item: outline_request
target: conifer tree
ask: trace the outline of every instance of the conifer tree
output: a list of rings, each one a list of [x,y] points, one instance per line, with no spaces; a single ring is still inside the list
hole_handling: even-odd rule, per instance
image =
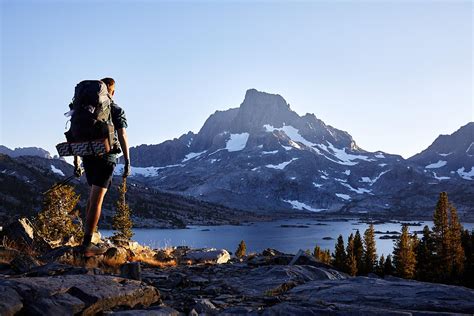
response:
[[[415,274],[416,262],[415,245],[416,243],[413,238],[409,235],[408,230],[408,226],[404,224],[402,228],[402,232],[400,237],[397,241],[393,251],[394,255],[393,259],[397,275],[403,278],[413,278]]]
[[[239,244],[235,254],[237,258],[241,258],[246,256],[246,244],[244,240],[242,240]]]
[[[463,285],[468,286],[466,287],[474,288],[474,229],[470,233],[468,229],[465,229],[462,234],[462,243],[465,254],[464,270],[463,277]]]
[[[316,245],[314,249],[313,254],[314,258],[319,261],[328,264],[330,264],[331,255],[329,250],[323,250],[318,246]]]
[[[337,242],[335,246],[335,251],[333,255],[332,265],[338,269],[342,271],[345,271],[346,259],[346,253],[344,243],[343,236],[340,234],[337,240]]]
[[[73,187],[68,185],[63,185],[61,186],[54,186],[43,196],[43,206],[41,211],[37,214],[35,222],[38,232],[42,237],[52,241],[63,240],[73,236],[77,242],[82,236],[82,230],[80,226],[73,223],[73,218],[69,215],[75,213],[75,208],[80,198],[80,196],[76,194]]]
[[[433,236],[435,244],[434,269],[433,271],[440,281],[448,281],[452,271],[451,250],[451,238],[448,215],[449,205],[448,197],[446,192],[441,192],[435,210],[433,217],[434,226],[433,227]]]
[[[348,241],[346,249],[346,272],[352,276],[355,276],[357,273],[357,262],[354,249],[354,237],[352,232],[348,238]]]
[[[365,273],[369,273],[373,272],[377,262],[376,246],[375,241],[374,225],[371,223],[368,229],[365,230],[364,235],[364,242],[365,246],[364,253],[364,261]]]
[[[114,239],[130,240],[133,235],[132,229],[133,225],[131,218],[131,211],[126,201],[126,194],[127,190],[126,183],[126,178],[123,178],[121,185],[120,184],[118,188],[119,192],[119,198],[116,204],[116,211],[112,219],[113,227],[116,231],[114,233]]]
[[[379,276],[383,276],[384,275],[384,271],[385,259],[384,254],[381,255],[376,267],[376,272]]]
[[[451,280],[457,283],[460,281],[464,268],[464,263],[465,257],[464,250],[462,246],[462,236],[463,228],[458,218],[456,208],[450,204],[450,210],[449,231],[451,246],[450,244],[451,256],[451,261],[452,269]]]
[[[383,275],[392,275],[394,270],[392,260],[392,256],[393,255],[389,254],[386,259],[385,262],[384,266],[384,270]]]
[[[354,238],[354,252],[356,260],[357,266],[357,273],[360,274],[365,273],[366,269],[365,267],[364,256],[364,247],[363,243],[359,230],[356,230],[356,232]]]
[[[331,253],[329,249],[326,249],[323,253],[323,259],[322,261],[327,264],[330,264],[331,262]]]
[[[423,235],[417,247],[416,252],[417,263],[416,266],[416,279],[424,281],[433,281],[433,270],[434,264],[433,257],[434,259],[435,246],[433,238],[432,233],[427,225],[425,225],[423,231]]]

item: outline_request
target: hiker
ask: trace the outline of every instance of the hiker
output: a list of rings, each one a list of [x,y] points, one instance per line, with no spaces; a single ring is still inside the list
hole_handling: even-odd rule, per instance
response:
[[[98,223],[101,212],[103,200],[107,191],[111,185],[113,172],[117,162],[117,153],[108,153],[100,156],[91,155],[82,157],[83,166],[88,184],[91,187],[86,209],[86,220],[84,226],[84,240],[81,248],[85,257],[90,257],[96,255],[102,254],[107,250],[96,246],[91,241],[93,233]],[[128,126],[124,110],[112,101],[111,108],[111,116],[115,131],[115,134],[118,139],[123,153],[124,161],[123,178],[127,177],[130,173],[130,167],[129,150],[126,129]],[[111,99],[115,91],[115,81],[111,78],[100,79],[106,86]],[[74,172],[76,176],[80,177],[82,173],[79,156],[74,156]]]

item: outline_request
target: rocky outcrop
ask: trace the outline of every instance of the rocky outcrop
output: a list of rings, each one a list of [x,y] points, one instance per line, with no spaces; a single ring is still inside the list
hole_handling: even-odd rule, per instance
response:
[[[20,278],[5,280],[0,280],[0,295],[7,298],[0,306],[0,314],[4,315],[8,313],[13,314],[21,310],[23,314],[38,315],[59,315],[74,314],[91,315],[120,306],[125,306],[131,308],[138,305],[147,306],[160,301],[158,289],[140,282],[106,275],[61,275],[63,276],[26,278]]]
[[[465,287],[407,280],[391,276],[382,277],[375,275],[351,277],[301,251],[296,255],[282,253],[274,249],[266,249],[260,254],[251,254],[245,257],[228,259],[229,254],[226,250],[204,249],[191,249],[187,247],[168,248],[157,251],[132,243],[121,242],[121,246],[117,245],[106,255],[85,260],[80,258],[71,246],[65,246],[52,251],[30,266],[31,260],[26,260],[21,273],[12,269],[0,268],[0,315],[30,314],[35,315],[53,315],[73,314],[90,315],[101,313],[108,315],[218,315],[246,314],[251,315],[317,315],[321,314],[338,315],[428,315],[474,314],[474,290]],[[133,258],[134,262],[117,263],[114,256],[124,250],[130,257],[135,252],[144,255]],[[120,264],[115,270],[107,266],[108,261]],[[4,253],[18,257],[19,252]],[[225,258],[226,263],[217,264],[221,258]],[[172,264],[164,264],[157,268],[159,262]],[[45,265],[39,261],[49,261]]]
[[[184,260],[190,260],[195,263],[204,263],[202,262],[221,264],[228,262],[230,259],[230,255],[228,251],[224,249],[208,248],[210,249],[195,249],[187,252],[183,259]]]

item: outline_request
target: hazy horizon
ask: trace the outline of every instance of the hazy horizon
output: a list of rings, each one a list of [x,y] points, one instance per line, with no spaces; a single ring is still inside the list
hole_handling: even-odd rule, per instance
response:
[[[63,133],[67,118],[63,116],[78,81],[109,76],[117,80],[116,102],[125,109],[129,122],[128,134],[131,146],[160,143],[191,131],[197,133],[208,117],[215,111],[238,107],[244,99],[245,91],[250,88],[281,95],[299,115],[313,113],[327,124],[348,132],[360,147],[369,151],[379,150],[407,158],[425,149],[441,134],[450,134],[474,119],[472,91],[472,1],[442,2],[427,1],[407,2],[249,2],[245,1],[229,2],[190,1],[176,2],[128,2],[2,1],[1,6],[1,72],[0,143],[10,148],[36,146],[56,154],[55,145],[65,140]]]

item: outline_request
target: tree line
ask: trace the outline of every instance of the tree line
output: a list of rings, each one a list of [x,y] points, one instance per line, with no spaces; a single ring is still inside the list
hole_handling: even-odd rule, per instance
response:
[[[373,224],[369,225],[362,237],[357,229],[355,234],[351,233],[345,245],[342,235],[339,236],[335,245],[335,250],[331,253],[316,246],[313,253],[314,257],[318,260],[332,265],[336,268],[353,276],[374,273],[380,276],[392,275],[408,279],[413,279],[422,281],[461,285],[474,288],[474,229],[470,232],[462,226],[458,218],[456,208],[450,203],[446,192],[441,192],[433,216],[433,225],[432,229],[425,225],[420,239],[416,233],[409,233],[407,225],[403,224],[401,235],[395,243],[393,252],[385,258],[383,254],[378,258],[376,251],[374,228]]]

